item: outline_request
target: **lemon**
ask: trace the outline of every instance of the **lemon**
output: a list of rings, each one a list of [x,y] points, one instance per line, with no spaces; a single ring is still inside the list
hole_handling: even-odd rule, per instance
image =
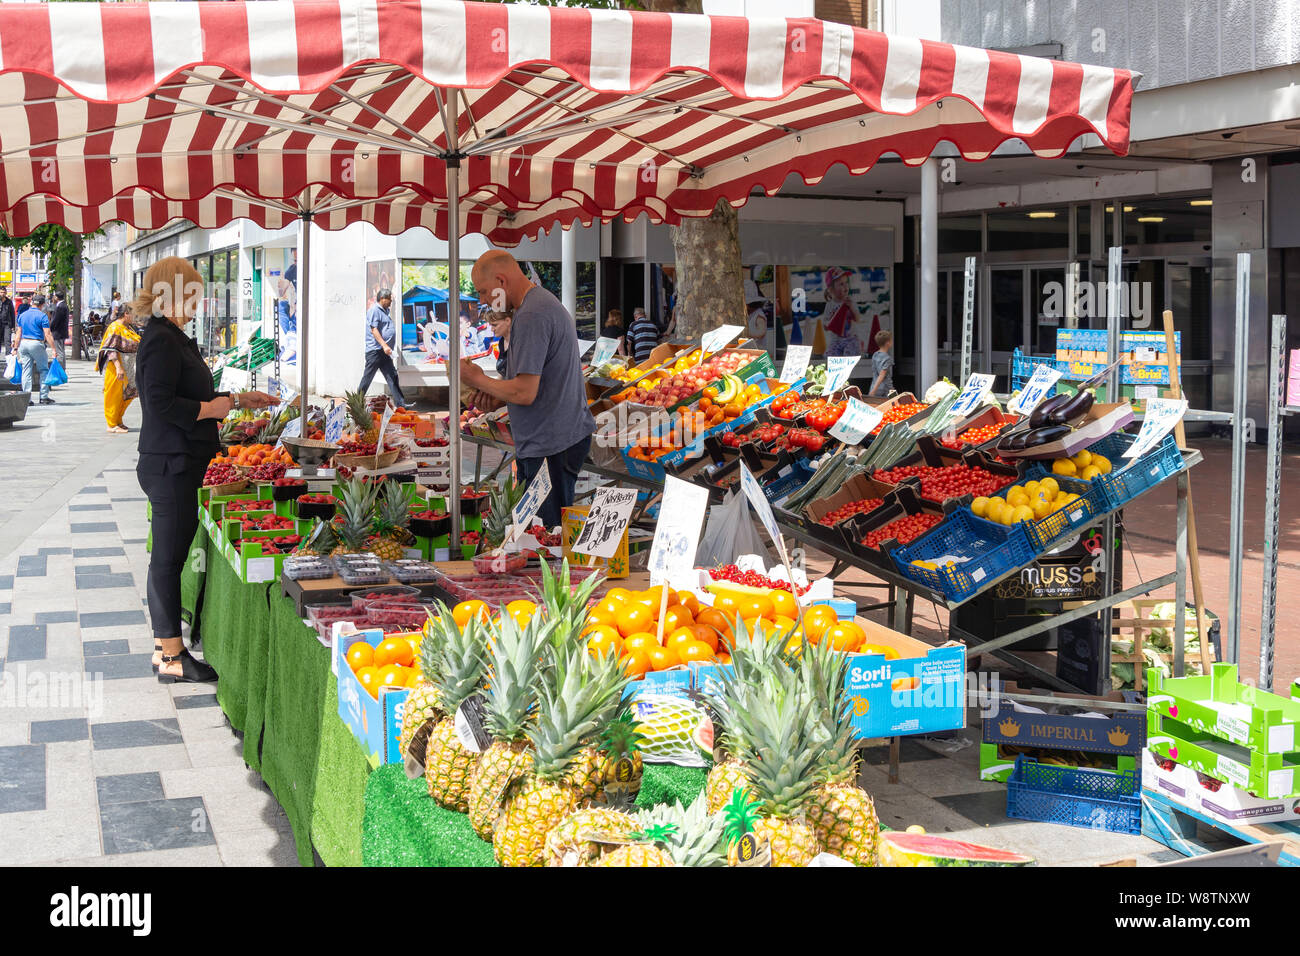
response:
[[[1039,497],[1032,506],[1033,513],[1035,520],[1040,520],[1053,513],[1056,509],[1053,503]]]
[[[1059,493],[1059,485],[1055,478],[1051,477],[1046,477],[1039,482],[1039,490],[1046,493],[1049,497],[1053,497]]]
[[[1007,504],[1000,496],[987,499],[985,507],[984,517],[991,521],[1000,522],[1002,517],[1003,512],[1007,509]]]
[[[1077,476],[1077,468],[1073,460],[1066,458],[1053,461],[1052,470],[1054,474],[1071,477]]]
[[[1092,457],[1090,452],[1086,450],[1081,450],[1071,457],[1071,459],[1079,470],[1088,466],[1091,462]]]
[[[1100,474],[1105,475],[1110,473],[1112,469],[1111,462],[1104,456],[1094,453],[1092,456],[1091,464],[1099,469]]]
[[[1024,489],[1031,497],[1039,491],[1040,486],[1040,482],[1036,480],[1031,480],[1024,485]]]
[[[1015,524],[1035,520],[1035,514],[1033,509],[1025,505],[1020,505],[1013,509],[1011,521],[1007,522],[1009,524]]]
[[[1014,494],[1020,493],[1024,490],[1019,484],[1013,484],[1004,490],[1002,496],[1009,502]]]
[[[1016,487],[1008,492],[1006,498],[1008,504],[1012,506],[1020,506],[1029,504],[1029,496],[1022,488]]]
[[[1088,466],[1084,467],[1080,473],[1080,478],[1087,480],[1091,480],[1101,475],[1102,473],[1099,467],[1094,464],[1089,464]]]
[[[971,504],[971,509],[974,514],[979,517],[985,517],[987,507],[990,500],[988,497],[981,496],[974,499]]]

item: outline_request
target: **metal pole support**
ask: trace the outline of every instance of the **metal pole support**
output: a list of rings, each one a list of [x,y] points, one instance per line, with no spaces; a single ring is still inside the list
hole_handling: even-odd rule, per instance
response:
[[[1241,610],[1245,464],[1245,426],[1247,386],[1247,356],[1250,290],[1251,257],[1249,253],[1239,253],[1237,257],[1233,397],[1233,442],[1230,504],[1228,625],[1226,634],[1224,660],[1236,664],[1240,659]]]
[[[1272,322],[1268,388],[1268,428],[1264,526],[1262,616],[1261,620],[1258,688],[1272,692],[1273,682],[1276,613],[1281,474],[1283,431],[1287,328],[1287,315],[1273,315]]]
[[[976,261],[974,255],[965,258],[963,304],[962,355],[959,385],[964,386],[971,372],[973,345],[973,325],[974,317]]]

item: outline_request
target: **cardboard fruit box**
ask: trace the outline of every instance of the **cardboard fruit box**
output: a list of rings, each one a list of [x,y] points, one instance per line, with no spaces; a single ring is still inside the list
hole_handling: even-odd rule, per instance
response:
[[[336,626],[334,632],[332,666],[338,680],[338,715],[353,733],[372,767],[405,760],[398,750],[403,714],[403,707],[410,693],[410,688],[385,687],[380,689],[378,699],[372,697],[349,667],[346,657],[350,647],[361,640],[376,646],[385,638],[381,629],[368,629],[349,634],[342,633],[342,629]]]
[[[1300,798],[1262,798],[1235,786],[1198,773],[1189,767],[1175,762],[1171,768],[1165,758],[1156,759],[1149,750],[1142,750],[1142,788],[1158,794],[1173,802],[1230,825],[1269,823],[1300,823]]]

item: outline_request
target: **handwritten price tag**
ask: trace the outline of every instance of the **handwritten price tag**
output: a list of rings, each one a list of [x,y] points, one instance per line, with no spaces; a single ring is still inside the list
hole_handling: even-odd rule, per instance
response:
[[[347,417],[347,405],[340,404],[332,408],[327,416],[325,428],[325,440],[335,444],[341,440]]]
[[[715,352],[727,345],[739,334],[744,331],[744,327],[739,325],[725,325],[705,333],[701,336],[701,347],[703,352],[708,353]]]
[[[844,412],[836,423],[828,430],[830,435],[850,445],[857,445],[869,434],[873,431],[883,418],[883,413],[878,409],[850,397]]]
[[[594,346],[595,341],[593,340],[578,339],[579,355],[580,359],[589,350]]]
[[[592,359],[590,364],[597,367],[604,365],[614,354],[617,348],[618,340],[614,338],[606,337],[602,336],[596,340]]]
[[[808,365],[811,357],[812,350],[811,346],[793,345],[788,347],[780,377],[780,383],[791,384],[804,377]]]
[[[856,356],[828,356],[827,361],[827,377],[823,393],[827,395],[843,387],[848,381],[852,372],[861,359],[861,355]]]
[[[1062,375],[1061,371],[1049,365],[1038,365],[1031,378],[1008,406],[1009,411],[1022,416],[1031,414],[1040,403],[1045,399]]]
[[[1121,456],[1132,460],[1140,457],[1155,447],[1183,416],[1188,407],[1188,399],[1149,398],[1146,402],[1146,407],[1141,428],[1135,440]]]
[[[786,547],[769,502],[761,487],[747,466],[742,460],[740,467],[741,487],[747,499],[776,547],[784,565],[790,580],[794,580]]]
[[[982,403],[985,393],[990,390],[995,380],[995,375],[983,373],[972,373],[951,409],[950,415],[956,417],[963,417],[969,415],[977,409]]]
[[[651,585],[661,584],[674,575],[688,573],[694,566],[701,526],[708,503],[708,489],[668,476],[665,480],[665,486],[648,563]]]
[[[604,487],[596,490],[581,532],[570,550],[576,553],[608,559],[615,554],[626,530],[636,503],[637,490],[615,487]]]
[[[531,526],[531,521],[551,492],[552,484],[548,466],[544,461],[542,466],[529,484],[523,495],[512,511],[512,519],[518,533]]]
[[[280,437],[277,441],[276,447],[280,447],[283,443],[283,439],[289,437],[301,437],[303,420],[300,416],[287,423],[282,430]]]

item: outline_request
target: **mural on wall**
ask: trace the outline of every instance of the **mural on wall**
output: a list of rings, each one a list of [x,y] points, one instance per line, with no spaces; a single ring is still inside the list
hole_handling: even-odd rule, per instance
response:
[[[450,285],[450,271],[447,262],[436,260],[401,260],[399,275],[400,307],[401,338],[404,350],[411,353],[422,353],[432,362],[444,362],[448,352],[447,337],[447,314]],[[462,355],[471,356],[482,354],[486,349],[484,341],[490,334],[490,327],[478,321],[479,308],[471,278],[472,263],[461,263],[458,288],[460,299],[460,325],[462,336]]]
[[[875,351],[875,332],[892,329],[892,273],[889,267],[857,267],[807,264],[795,266],[752,265],[743,267],[748,333],[760,347],[773,349],[791,344],[811,345],[814,355],[869,355]]]

